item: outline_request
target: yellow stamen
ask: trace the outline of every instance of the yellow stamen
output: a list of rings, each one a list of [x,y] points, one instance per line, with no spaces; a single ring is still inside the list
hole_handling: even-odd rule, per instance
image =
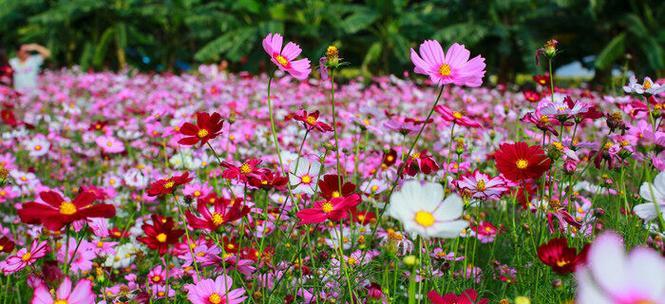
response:
[[[526,169],[528,166],[528,161],[524,159],[518,159],[516,162],[516,167],[519,169]]]
[[[435,219],[432,213],[427,211],[422,210],[417,212],[416,213],[414,217],[415,222],[424,227],[430,227],[435,224]]]
[[[69,202],[62,202],[59,208],[60,213],[64,215],[71,215],[77,212],[77,208],[76,207],[73,203]]]
[[[321,208],[324,213],[328,213],[332,212],[333,208],[333,205],[329,202],[325,202],[321,207]]]
[[[285,67],[288,66],[289,63],[287,59],[284,57],[280,55],[277,55],[275,58],[276,61],[281,65]]]
[[[451,67],[447,64],[442,64],[439,69],[439,72],[441,76],[447,76],[451,75]]]
[[[161,233],[157,235],[156,238],[160,243],[165,243],[167,239],[167,235],[163,233]]]
[[[202,138],[210,134],[209,133],[206,129],[201,129],[197,132],[197,136],[200,138]]]

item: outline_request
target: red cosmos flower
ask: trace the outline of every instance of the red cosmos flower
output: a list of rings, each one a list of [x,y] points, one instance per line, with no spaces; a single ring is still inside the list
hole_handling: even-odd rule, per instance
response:
[[[281,176],[271,171],[267,170],[262,174],[258,175],[251,175],[248,177],[250,185],[257,188],[268,189],[273,188],[279,190],[284,190],[289,179],[285,176]]]
[[[335,222],[347,217],[348,213],[361,202],[360,195],[356,193],[349,196],[333,198],[330,200],[316,202],[313,208],[300,210],[297,214],[301,224],[306,224],[321,223],[328,219]]]
[[[410,176],[415,176],[419,172],[426,174],[438,171],[439,167],[434,160],[427,150],[424,150],[420,153],[415,153],[410,156],[406,161],[405,165],[405,169],[403,170],[402,174],[406,173]]]
[[[91,124],[88,129],[90,131],[99,131],[103,130],[108,124],[108,121],[103,121],[97,121]]]
[[[10,109],[4,109],[0,111],[0,119],[1,117],[3,123],[11,127],[15,127],[19,125],[19,123],[15,116],[14,112]]]
[[[15,246],[15,243],[5,236],[4,235],[1,239],[0,237],[0,251],[3,252],[8,253],[12,252]]]
[[[395,164],[397,160],[397,154],[396,150],[392,149],[388,150],[390,151],[384,152],[384,154],[382,160],[382,166],[383,168],[387,168]]]
[[[461,112],[457,111],[453,111],[448,107],[441,105],[435,106],[435,111],[441,115],[443,119],[449,122],[463,126],[473,128],[477,128],[482,126],[479,123],[471,119],[466,116]]]
[[[365,224],[374,223],[376,220],[376,216],[374,212],[369,211],[365,210],[366,211],[354,211],[352,212],[354,220],[358,223],[362,225],[367,225]]]
[[[230,204],[230,201],[226,200],[217,200],[211,205],[213,206],[212,210],[208,210],[208,205],[200,202],[197,205],[197,211],[202,217],[202,218],[194,216],[189,210],[185,213],[189,225],[196,229],[205,229],[211,231],[215,231],[225,223],[229,223],[237,220],[243,217],[249,213],[250,209],[249,207],[245,206],[240,207],[240,204]]]
[[[222,162],[222,166],[226,168],[222,173],[222,177],[228,179],[238,179],[239,181],[246,182],[248,181],[250,177],[261,179],[265,173],[269,170],[264,168],[256,168],[262,161],[258,159],[249,159],[243,163],[238,167],[227,161]]]
[[[318,110],[310,113],[304,110],[299,111],[294,113],[289,114],[286,119],[293,119],[302,122],[306,129],[309,131],[316,129],[321,132],[328,132],[333,131],[333,128],[329,125],[323,122],[318,121],[320,114]]]
[[[551,267],[553,271],[559,274],[566,274],[574,272],[576,268],[586,262],[589,244],[585,245],[578,255],[576,249],[568,246],[567,238],[555,238],[546,243],[539,246],[537,252],[539,259],[545,264]]]
[[[485,304],[489,303],[489,300],[484,298],[482,299],[478,299],[478,293],[473,289],[467,289],[458,295],[454,293],[448,293],[442,296],[435,291],[434,290],[430,291],[427,295],[430,300],[432,304]]]
[[[188,171],[182,174],[182,175],[170,177],[166,179],[161,179],[151,184],[146,193],[150,196],[162,196],[173,193],[177,188],[178,186],[186,184],[192,180],[189,176]]]
[[[109,218],[115,216],[115,206],[108,204],[102,204],[92,205],[96,199],[95,195],[87,191],[79,193],[73,201],[66,201],[61,195],[53,191],[46,191],[40,192],[39,196],[46,203],[36,202],[32,202],[24,203],[18,213],[22,222],[29,224],[41,224],[46,228],[53,231],[58,231],[63,227],[75,221],[98,217]]]
[[[500,145],[499,150],[495,152],[494,156],[498,171],[511,181],[523,181],[529,179],[538,179],[545,172],[549,169],[551,161],[545,154],[542,148],[536,145],[530,147],[525,141],[512,144],[505,143]]]
[[[546,115],[542,115],[538,116],[538,114],[533,112],[529,112],[522,117],[520,121],[533,124],[539,129],[544,132],[549,132],[558,137],[558,133],[554,127],[554,125],[560,125],[559,121],[552,119]]]
[[[167,251],[170,245],[176,244],[185,231],[182,229],[174,229],[174,220],[170,217],[165,217],[155,214],[151,215],[152,221],[152,225],[146,223],[141,226],[146,236],[138,237],[137,240],[147,245],[150,249],[158,251],[160,255],[164,255]]]
[[[221,115],[216,112],[210,114],[203,112],[199,112],[196,114],[197,118],[197,125],[188,122],[183,124],[180,129],[180,133],[186,136],[177,142],[183,145],[194,145],[200,142],[201,147],[211,139],[213,139],[218,136],[221,132],[224,120],[222,120]]]
[[[526,90],[522,92],[526,100],[532,103],[536,103],[540,101],[542,97],[538,92],[530,90]]]
[[[535,75],[533,76],[533,80],[539,85],[547,87],[550,83],[550,77],[548,73],[540,75]]]
[[[345,183],[343,177],[339,177],[341,181],[342,185],[341,194],[339,190],[339,186],[338,175],[334,174],[327,174],[320,180],[318,182],[319,189],[322,197],[328,200],[334,198],[343,196],[345,197],[350,195],[354,192],[356,188],[355,184],[348,182]]]

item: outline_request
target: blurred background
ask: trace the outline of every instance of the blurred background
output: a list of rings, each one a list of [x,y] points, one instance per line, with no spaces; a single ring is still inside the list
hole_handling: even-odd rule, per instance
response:
[[[535,65],[534,52],[547,40],[553,38],[559,40],[562,53],[555,59],[559,74],[583,75],[598,83],[606,81],[613,71],[628,69],[637,73],[663,77],[665,72],[665,6],[660,0],[567,0],[549,1],[527,0],[450,0],[428,1],[378,0],[355,1],[297,0],[278,1],[242,0],[208,1],[200,0],[0,0],[0,45],[13,54],[21,43],[41,43],[54,53],[48,64],[50,68],[79,66],[84,70],[121,69],[130,66],[143,71],[178,72],[190,70],[203,63],[227,62],[229,71],[261,72],[267,59],[259,43],[266,33],[273,32],[283,33],[287,40],[298,42],[315,66],[329,44],[340,47],[341,55],[352,64],[344,70],[348,77],[377,75],[391,73],[399,75],[412,69],[407,51],[425,39],[437,39],[446,46],[453,42],[462,42],[475,53],[487,58],[488,70],[496,82],[512,82],[521,75],[543,71]]]

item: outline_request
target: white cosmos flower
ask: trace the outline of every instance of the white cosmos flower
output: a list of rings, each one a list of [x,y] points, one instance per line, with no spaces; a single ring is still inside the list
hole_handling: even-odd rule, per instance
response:
[[[399,191],[394,193],[391,197],[388,211],[390,216],[397,219],[403,224],[406,231],[413,235],[419,235],[425,238],[439,237],[442,238],[454,238],[459,236],[463,229],[468,226],[468,222],[460,219],[462,215],[464,205],[462,200],[457,194],[452,194],[442,201],[444,192],[443,188],[439,183],[428,182],[422,183],[415,180],[409,180],[404,183]]]
[[[636,205],[633,210],[639,217],[645,220],[653,220],[658,216],[656,206],[655,204],[658,204],[662,214],[665,209],[665,171],[658,174],[655,178],[653,184],[646,182],[641,185],[640,190],[640,196],[649,203],[645,203]]]
[[[320,168],[320,164],[316,162],[312,162],[304,158],[300,158],[297,162],[295,160],[291,165],[289,177],[290,183],[295,186],[293,193],[299,194],[306,193],[311,195],[314,194],[314,187],[317,183],[317,179],[319,174]]]

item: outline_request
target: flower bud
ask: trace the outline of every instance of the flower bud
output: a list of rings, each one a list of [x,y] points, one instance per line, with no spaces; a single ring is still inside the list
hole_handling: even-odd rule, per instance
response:
[[[547,57],[552,58],[556,55],[557,51],[558,41],[554,39],[551,39],[547,41],[544,46],[544,53]]]
[[[326,65],[331,68],[335,68],[339,66],[339,52],[337,47],[333,45],[332,45],[327,48],[326,53],[327,62]]]

